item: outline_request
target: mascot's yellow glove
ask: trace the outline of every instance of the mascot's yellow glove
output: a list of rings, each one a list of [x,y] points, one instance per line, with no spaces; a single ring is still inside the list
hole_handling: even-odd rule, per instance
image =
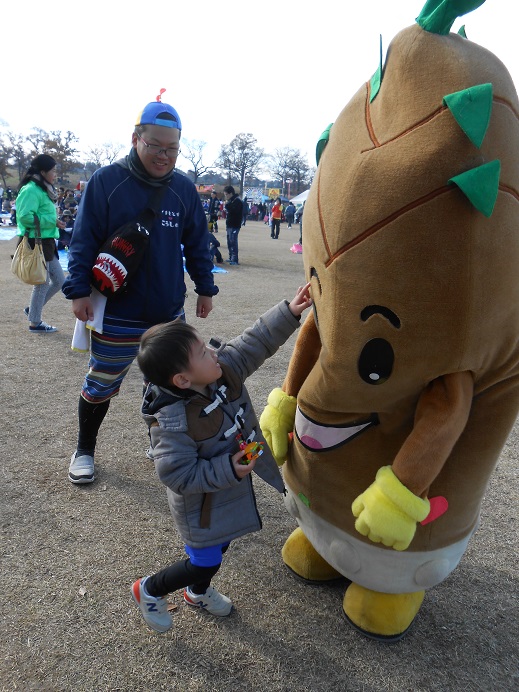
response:
[[[268,403],[260,417],[260,427],[278,465],[282,465],[287,460],[289,433],[293,430],[295,418],[296,406],[296,398],[288,395],[279,388],[276,388],[269,394]]]
[[[399,481],[389,465],[378,469],[375,482],[365,491],[355,499],[352,505],[352,511],[357,520],[355,524],[356,530],[376,543],[381,543],[400,551],[407,549],[413,539],[416,529],[416,523],[423,520],[429,514],[430,508],[429,500],[416,496]]]

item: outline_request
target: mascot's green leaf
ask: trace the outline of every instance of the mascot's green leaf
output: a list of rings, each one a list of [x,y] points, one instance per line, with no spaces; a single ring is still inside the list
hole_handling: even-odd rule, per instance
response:
[[[383,67],[382,62],[382,35],[380,35],[379,52],[379,65],[375,73],[371,78],[370,83],[370,103],[372,102],[378,93],[381,84],[382,78]]]
[[[318,166],[320,159],[325,147],[328,142],[331,128],[333,124],[332,122],[323,132],[320,137],[317,144],[316,149],[316,162]]]
[[[458,186],[475,208],[489,218],[493,211],[497,197],[499,184],[499,178],[501,165],[499,160],[495,160],[465,172],[448,180]]]
[[[447,95],[443,98],[443,102],[450,110],[453,116],[467,136],[478,148],[481,146],[487,130],[490,119],[492,108],[493,91],[492,84],[488,83],[475,86]]]
[[[474,10],[483,4],[485,0],[427,0],[416,21],[423,29],[429,32],[444,35],[448,34],[456,18],[464,15]]]
[[[467,37],[465,29],[465,25],[462,25],[459,29],[457,33],[464,38],[468,38]]]

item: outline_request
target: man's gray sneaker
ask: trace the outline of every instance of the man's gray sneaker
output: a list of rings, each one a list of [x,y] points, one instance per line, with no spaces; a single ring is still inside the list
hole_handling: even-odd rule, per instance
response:
[[[74,452],[71,458],[69,469],[69,480],[75,484],[82,484],[91,483],[95,480],[94,473],[94,458],[89,455],[76,456],[76,452]]]

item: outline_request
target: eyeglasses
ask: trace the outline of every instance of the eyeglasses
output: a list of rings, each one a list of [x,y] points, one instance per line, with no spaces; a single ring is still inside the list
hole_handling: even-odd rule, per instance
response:
[[[150,154],[155,155],[159,155],[163,153],[167,156],[172,158],[178,156],[182,149],[175,147],[164,148],[154,144],[149,144],[143,139],[141,135],[137,133],[137,137],[141,140]]]

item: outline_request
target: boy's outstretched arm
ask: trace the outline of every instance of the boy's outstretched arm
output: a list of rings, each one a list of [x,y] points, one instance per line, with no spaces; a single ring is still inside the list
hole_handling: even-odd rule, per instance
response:
[[[284,344],[296,330],[300,324],[301,313],[312,304],[309,292],[309,283],[298,289],[295,296],[290,303],[284,299],[261,315],[256,321],[239,336],[226,343],[219,351],[220,362],[231,366],[235,372],[244,380],[254,372]]]

